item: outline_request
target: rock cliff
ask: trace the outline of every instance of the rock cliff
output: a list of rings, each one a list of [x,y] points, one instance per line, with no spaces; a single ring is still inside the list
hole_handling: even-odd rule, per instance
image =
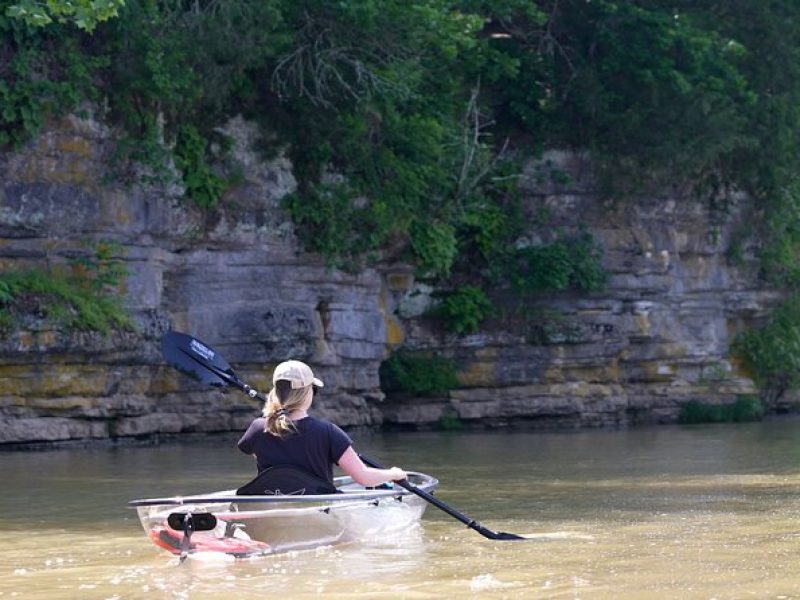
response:
[[[530,163],[520,184],[529,218],[547,210],[550,228],[573,230],[586,226],[604,249],[604,267],[612,274],[606,291],[589,295],[557,294],[526,302],[527,319],[518,319],[519,310],[502,310],[477,334],[460,337],[442,332],[423,312],[430,303],[429,288],[416,281],[409,265],[385,264],[354,274],[328,269],[320,257],[302,251],[280,200],[297,187],[290,163],[282,157],[267,161],[257,157],[257,129],[237,118],[224,131],[236,141],[232,156],[244,175],[217,209],[203,211],[184,199],[179,185],[125,185],[107,176],[113,133],[95,119],[72,117],[54,125],[22,149],[0,156],[0,269],[66,264],[85,253],[86,241],[115,241],[127,271],[122,298],[133,317],[136,330],[109,334],[61,331],[35,315],[11,328],[0,345],[0,444],[129,438],[242,429],[260,409],[240,393],[203,389],[164,365],[158,350],[159,335],[171,328],[190,332],[218,349],[253,388],[268,390],[272,366],[290,356],[310,362],[326,384],[315,410],[347,427],[434,427],[445,418],[476,426],[599,426],[675,421],[681,403],[693,399],[723,402],[754,391],[752,382],[729,357],[729,346],[736,332],[763,317],[779,299],[777,291],[759,289],[753,260],[746,258],[733,267],[725,257],[732,238],[747,223],[744,203],[717,210],[676,187],[629,202],[601,201],[580,156],[556,151]],[[432,350],[455,361],[461,386],[443,398],[384,398],[377,373],[381,362],[398,347]],[[569,173],[568,183],[554,183],[548,172]],[[494,299],[503,305],[503,291]]]

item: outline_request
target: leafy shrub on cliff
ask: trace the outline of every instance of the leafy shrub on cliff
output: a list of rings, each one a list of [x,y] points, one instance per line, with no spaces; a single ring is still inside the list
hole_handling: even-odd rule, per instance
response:
[[[762,420],[765,413],[765,408],[759,398],[748,396],[739,396],[733,404],[709,404],[694,400],[688,402],[682,405],[679,415],[679,423],[691,424],[737,422],[748,422]]]
[[[68,329],[93,330],[106,334],[113,328],[130,328],[130,322],[125,312],[114,298],[106,296],[98,296],[92,291],[70,277],[58,273],[33,270],[0,274],[0,313],[4,327],[8,329],[13,327],[17,318],[27,315],[50,318]]]
[[[464,424],[458,415],[454,410],[448,410],[443,412],[438,421],[438,428],[443,431],[459,431],[464,428]]]
[[[379,371],[382,390],[389,394],[400,393],[415,396],[436,396],[445,395],[448,391],[457,387],[458,383],[454,362],[430,352],[400,352],[393,355],[381,364]]]
[[[117,288],[127,271],[113,255],[118,249],[118,245],[101,242],[97,245],[93,256],[76,261],[66,269],[11,271],[0,273],[0,326],[7,330],[13,329],[19,320],[29,316],[50,319],[67,329],[89,330],[107,334],[114,328],[130,329],[132,324],[116,293]]]
[[[583,291],[597,291],[604,288],[608,276],[602,265],[602,249],[589,233],[584,232],[578,236],[559,239],[552,243],[522,248],[513,252],[504,266],[502,273],[519,293],[535,293],[547,291],[558,291],[572,288]]]
[[[174,152],[176,160],[176,166],[183,172],[183,182],[186,188],[186,193],[200,208],[210,208],[216,205],[226,187],[224,179],[212,172],[206,156],[206,141],[195,127],[190,125],[182,126],[178,133]]]
[[[772,314],[767,324],[760,328],[742,333],[736,339],[732,347],[732,352],[743,360],[744,364],[752,373],[756,383],[771,399],[778,399],[785,391],[800,388],[800,297],[794,296]]]
[[[359,266],[357,258],[370,250],[374,250],[386,241],[391,230],[384,222],[382,216],[368,209],[354,197],[353,191],[347,183],[324,183],[308,186],[304,194],[293,194],[284,199],[284,204],[295,221],[303,226],[296,231],[306,247],[323,255],[328,265],[350,270],[356,270]]]
[[[432,316],[442,319],[447,329],[459,335],[476,332],[484,320],[492,313],[493,305],[483,290],[475,286],[467,285],[457,289],[453,292],[445,295],[440,304],[430,312]]]

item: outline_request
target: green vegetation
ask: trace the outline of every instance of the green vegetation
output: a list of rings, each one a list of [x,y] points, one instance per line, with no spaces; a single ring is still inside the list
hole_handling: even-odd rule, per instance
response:
[[[521,311],[523,322],[518,329],[524,333],[528,343],[539,345],[558,344],[568,343],[582,339],[582,332],[579,322],[572,318],[566,317],[556,311],[539,308],[529,309],[523,307]]]
[[[43,2],[39,0],[20,0],[11,4],[7,9],[8,16],[20,19],[33,26],[46,26],[54,21],[63,22],[70,22],[79,28],[91,32],[98,23],[117,16],[119,10],[124,4],[124,0],[47,0]]]
[[[782,285],[799,285],[800,213],[796,200],[800,170],[800,6],[793,0],[762,3],[740,0],[345,0],[333,3],[308,0],[153,2],[149,0],[0,0],[0,146],[24,143],[48,119],[89,100],[105,108],[104,116],[124,132],[117,153],[117,175],[143,172],[129,164],[145,164],[153,181],[169,181],[176,167],[189,198],[203,208],[216,206],[231,183],[215,152],[218,126],[236,114],[264,125],[264,146],[285,149],[295,168],[300,187],[285,204],[306,247],[325,256],[331,266],[358,268],[366,260],[387,255],[414,262],[421,277],[456,293],[442,311],[454,332],[465,333],[479,327],[489,308],[480,296],[501,284],[524,296],[568,289],[590,292],[603,287],[602,250],[585,231],[554,232],[543,223],[537,244],[522,244],[521,225],[538,221],[521,211],[515,191],[523,160],[546,148],[587,149],[608,194],[618,200],[656,183],[681,179],[724,204],[728,190],[746,190],[753,203],[752,233],[771,241],[762,248],[764,278]],[[554,170],[550,181],[564,185],[563,174]]]
[[[177,136],[175,151],[176,165],[183,174],[183,182],[186,188],[186,193],[199,207],[210,208],[216,205],[226,187],[224,179],[212,172],[208,164],[206,154],[206,144],[195,127],[187,125],[182,127]]]
[[[733,404],[709,404],[694,400],[683,404],[679,416],[679,422],[687,424],[716,423],[744,422],[759,421],[764,417],[765,409],[759,398],[748,396],[739,396]]]
[[[443,412],[438,422],[438,429],[445,431],[461,431],[464,427],[464,423],[453,410]]]
[[[39,30],[33,30],[18,21],[5,17],[0,10],[0,54],[4,57],[0,64],[0,146],[17,146],[38,132],[49,115],[72,109],[83,99],[97,100],[99,96],[93,82],[94,75],[106,66],[106,57],[84,54],[80,41],[74,33],[66,32],[55,26],[45,34]],[[1,9],[4,3],[0,0]]]
[[[381,384],[381,389],[388,393],[395,393],[408,394],[412,396],[443,396],[458,385],[455,368],[453,362],[440,356],[427,352],[416,353],[408,352],[400,352],[393,355],[381,364],[379,372]]]
[[[63,328],[96,331],[106,335],[113,329],[130,329],[132,325],[115,292],[126,272],[120,261],[114,257],[120,248],[116,244],[100,243],[95,248],[95,256],[77,261],[65,270],[34,270],[5,272],[0,275],[0,327],[5,330],[12,330],[23,315],[31,315],[52,320]]]
[[[447,295],[432,313],[443,320],[445,327],[458,335],[477,332],[481,324],[493,311],[493,305],[483,290],[473,286],[464,286]]]
[[[533,293],[547,291],[559,291],[571,288],[588,292],[604,289],[607,275],[601,265],[602,250],[588,233],[584,232],[580,237],[569,239],[561,239],[549,244],[527,247],[514,251],[505,263],[504,276],[519,293]]]
[[[775,311],[767,324],[760,328],[745,332],[736,339],[732,351],[743,359],[745,367],[749,369],[758,385],[771,400],[777,399],[785,392],[800,387],[800,297],[794,296]]]
[[[800,181],[796,181],[780,191],[779,195],[771,199],[764,218],[766,230],[771,233],[762,252],[762,262],[764,279],[773,285],[786,287],[795,289],[800,288],[800,253]]]

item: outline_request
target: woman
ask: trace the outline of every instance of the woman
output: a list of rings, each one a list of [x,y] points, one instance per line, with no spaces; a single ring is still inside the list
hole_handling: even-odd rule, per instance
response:
[[[376,486],[386,482],[406,479],[406,472],[399,468],[377,469],[366,466],[352,447],[352,441],[348,435],[333,423],[310,416],[307,412],[313,401],[314,387],[323,387],[323,382],[314,376],[310,367],[301,361],[289,360],[278,365],[273,374],[273,389],[269,392],[262,416],[254,420],[238,443],[239,450],[256,457],[259,473],[271,467],[291,465],[333,484],[333,465],[338,464],[340,468],[356,482],[364,486]]]

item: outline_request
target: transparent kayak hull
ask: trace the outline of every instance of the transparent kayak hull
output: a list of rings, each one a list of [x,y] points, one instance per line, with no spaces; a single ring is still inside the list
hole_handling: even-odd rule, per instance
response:
[[[427,505],[425,500],[400,487],[388,489],[367,489],[355,483],[348,477],[339,477],[334,482],[340,493],[327,495],[294,495],[238,496],[231,490],[191,496],[134,500],[128,504],[136,508],[142,527],[155,545],[169,552],[183,556],[199,552],[219,552],[241,558],[311,548],[339,543],[376,538],[406,529],[419,521]],[[439,485],[437,479],[422,473],[409,473],[409,482],[429,494]],[[193,530],[179,525],[186,515],[192,515],[198,523],[204,523],[207,530]]]

